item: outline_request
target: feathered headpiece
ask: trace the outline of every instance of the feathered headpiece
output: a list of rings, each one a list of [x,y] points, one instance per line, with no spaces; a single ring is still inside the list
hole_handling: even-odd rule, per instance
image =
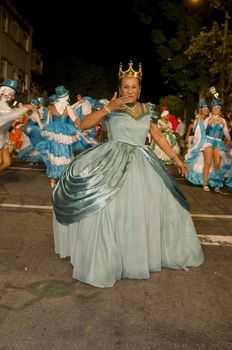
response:
[[[119,80],[123,78],[124,77],[133,77],[138,78],[141,82],[142,78],[142,65],[140,62],[139,66],[139,70],[137,71],[136,72],[133,68],[133,63],[131,60],[128,65],[129,65],[129,68],[125,71],[122,70],[122,63],[120,63],[118,77],[119,75]]]
[[[211,94],[212,94],[215,99],[221,99],[219,97],[219,93],[217,92],[215,87],[214,86],[210,87],[209,92]]]

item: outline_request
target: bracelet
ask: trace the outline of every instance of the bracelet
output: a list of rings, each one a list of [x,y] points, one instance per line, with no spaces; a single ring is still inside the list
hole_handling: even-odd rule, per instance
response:
[[[171,157],[169,158],[172,160],[174,160],[178,158],[178,156],[176,154]]]
[[[103,107],[106,111],[109,115],[112,111],[106,106],[108,105],[104,105],[104,107]]]

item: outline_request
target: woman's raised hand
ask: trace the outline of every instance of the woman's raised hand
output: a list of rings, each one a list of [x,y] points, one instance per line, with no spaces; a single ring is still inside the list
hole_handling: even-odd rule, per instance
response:
[[[129,96],[117,97],[117,92],[115,92],[113,96],[107,105],[107,106],[111,111],[118,110],[122,110],[126,108],[125,104],[129,102],[130,100]]]

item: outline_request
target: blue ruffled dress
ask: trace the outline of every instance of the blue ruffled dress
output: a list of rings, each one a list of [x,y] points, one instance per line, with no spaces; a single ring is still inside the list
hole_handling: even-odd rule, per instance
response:
[[[73,278],[97,287],[112,287],[116,281],[123,278],[138,279],[148,279],[151,272],[160,271],[162,267],[187,270],[189,266],[198,266],[204,262],[204,256],[188,208],[185,197],[163,164],[145,143],[152,117],[152,109],[147,103],[144,114],[139,119],[135,119],[130,115],[122,111],[113,112],[107,117],[106,122],[108,129],[109,140],[83,152],[70,163],[62,175],[53,193],[54,217],[53,227],[54,231],[55,252],[63,258],[69,256],[73,269]]]
[[[24,161],[31,163],[37,164],[42,163],[42,162],[46,164],[47,160],[47,154],[44,139],[41,134],[41,130],[37,123],[30,119],[28,123],[28,124],[21,126],[21,129],[26,136],[29,140],[30,141],[25,140],[25,145],[19,150],[18,154],[18,158]]]
[[[84,135],[84,131],[75,126],[74,122],[70,119],[68,115],[52,115],[50,123],[44,126],[41,135],[45,138],[46,142],[47,156],[46,169],[46,173],[47,177],[54,179],[59,179],[61,175],[67,166],[74,157],[74,150],[82,150],[92,146],[92,145],[98,143],[92,139],[94,138],[89,138],[88,135]]]
[[[212,187],[222,188],[224,185],[232,188],[231,176],[232,168],[232,156],[226,147],[223,141],[223,137],[225,136],[224,125],[226,124],[218,123],[209,123],[206,128],[204,122],[201,118],[199,121],[197,121],[194,127],[194,135],[191,146],[185,156],[185,162],[189,169],[189,171],[186,175],[186,179],[190,182],[196,185],[203,185],[204,181],[203,174],[204,158],[203,151],[208,147],[217,148],[219,152],[221,157],[221,161],[219,171],[215,172],[213,161],[210,170],[208,180],[208,184]]]
[[[79,152],[91,147],[92,147],[98,143],[96,139],[96,137],[97,133],[95,128],[92,128],[82,131],[83,138],[82,136],[78,141],[73,144],[73,150],[75,151],[79,151]],[[82,106],[82,103],[75,108],[74,109],[81,121],[84,117]],[[83,99],[84,100],[88,101],[92,109],[95,105],[96,105],[97,101],[89,96],[84,96]],[[91,113],[91,110],[88,112]]]
[[[41,133],[45,139],[48,159],[46,166],[46,173],[47,177],[54,179],[59,179],[64,170],[74,157],[73,150],[73,143],[76,142],[78,133],[76,128],[70,118],[66,115],[52,115],[51,120],[52,120],[49,124],[45,125]]]

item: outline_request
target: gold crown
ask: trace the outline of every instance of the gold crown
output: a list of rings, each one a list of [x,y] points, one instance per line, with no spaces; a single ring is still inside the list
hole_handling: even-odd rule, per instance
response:
[[[139,66],[139,70],[137,71],[136,72],[133,68],[133,63],[131,60],[128,65],[130,65],[129,66],[128,70],[124,71],[122,69],[122,63],[120,63],[118,77],[119,75],[119,80],[126,76],[127,77],[134,77],[139,79],[140,81],[142,78],[142,65],[140,62]]]

